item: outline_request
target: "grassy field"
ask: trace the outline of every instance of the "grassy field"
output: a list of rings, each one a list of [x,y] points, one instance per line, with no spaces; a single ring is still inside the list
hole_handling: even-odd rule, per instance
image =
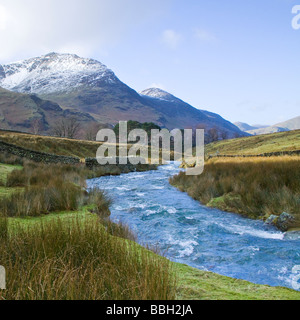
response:
[[[287,289],[256,285],[243,281],[229,278],[215,274],[198,270],[184,265],[173,263],[142,247],[131,241],[132,237],[124,226],[117,226],[111,223],[106,219],[99,219],[99,215],[94,213],[94,203],[73,211],[54,212],[33,217],[22,217],[0,218],[0,264],[6,267],[8,278],[7,291],[0,291],[0,299],[15,300],[64,299],[137,299],[234,300],[291,300],[300,299],[300,293]],[[15,170],[21,170],[20,166],[12,166],[0,165],[0,174],[2,181],[7,182],[9,174]],[[16,187],[10,187],[12,194]]]
[[[265,286],[263,285],[257,285],[246,281],[234,279],[209,272],[201,271],[182,264],[175,264],[175,270],[177,278],[177,299],[182,300],[300,300],[300,293],[286,288]]]
[[[278,152],[283,151],[291,151],[300,150],[300,130],[295,130],[297,131],[284,132],[265,135],[255,136],[230,140],[226,140],[215,142],[205,146],[205,152],[207,156],[216,154],[218,153],[224,155],[256,155],[264,153]]]

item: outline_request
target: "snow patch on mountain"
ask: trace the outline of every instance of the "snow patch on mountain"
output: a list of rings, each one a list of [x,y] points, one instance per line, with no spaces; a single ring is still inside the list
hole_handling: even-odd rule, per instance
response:
[[[118,80],[114,73],[101,63],[92,59],[85,59],[72,54],[63,54],[51,53],[43,56],[13,63],[6,65],[0,65],[0,86],[8,90],[26,93],[46,94],[56,92],[67,92],[71,91],[75,88],[83,85],[94,86],[99,82],[105,82],[111,84],[116,83]]]
[[[180,100],[171,94],[161,89],[157,88],[150,88],[140,92],[141,97],[142,96],[146,96],[162,100],[172,102],[174,102]]]

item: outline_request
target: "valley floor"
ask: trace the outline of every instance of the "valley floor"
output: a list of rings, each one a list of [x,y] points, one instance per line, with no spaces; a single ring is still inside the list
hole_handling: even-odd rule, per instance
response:
[[[189,300],[296,300],[300,300],[300,293],[286,288],[273,287],[257,285],[241,280],[237,280],[212,273],[198,270],[185,265],[168,262],[166,259],[162,258],[151,252],[150,254],[154,261],[158,262],[166,268],[162,274],[173,288],[166,287],[161,290],[172,290],[166,292],[164,297],[168,299]],[[41,226],[46,230],[54,228],[54,225],[58,220],[60,225],[69,226],[80,223],[86,224],[90,222],[94,225],[98,220],[97,216],[90,212],[91,207],[87,206],[74,211],[55,212],[45,215],[33,217],[14,217],[8,218],[8,235],[13,241],[14,235],[23,229],[29,242],[31,241],[30,234],[35,237],[39,234]],[[47,279],[51,273],[49,270],[49,274],[44,274],[40,276],[39,282],[26,283],[21,285],[26,287],[28,292],[22,296],[18,290],[18,281],[13,284],[15,292],[10,290],[9,294],[5,291],[0,292],[0,299],[23,299],[25,298],[35,300],[40,298],[47,299],[46,295],[41,292],[41,283],[47,284]],[[15,169],[20,170],[21,166],[0,165],[0,178],[3,184],[5,184],[6,176]],[[7,188],[3,186],[1,189],[1,196],[6,196],[15,192],[14,188]],[[68,252],[73,252],[72,255],[77,255],[76,250],[80,250],[80,246],[78,242],[77,246],[68,245]],[[131,241],[117,237],[119,245],[124,244],[125,249]],[[22,246],[27,244],[17,243],[17,250],[26,251]],[[65,298],[64,292],[60,292],[56,298],[61,299]],[[137,245],[138,252],[149,252],[145,249]],[[166,274],[169,267],[173,275],[171,277]],[[0,231],[1,237],[7,237],[1,231],[5,230],[0,227]],[[81,299],[81,293],[77,297],[75,293],[74,298]],[[97,281],[92,284],[97,287]],[[173,283],[173,276],[177,281]],[[50,256],[46,256],[45,259],[50,259]],[[160,297],[153,296],[154,300]],[[37,241],[35,246],[40,246]],[[0,259],[0,264],[5,264]],[[110,240],[111,235],[107,235]],[[53,284],[55,287],[59,283]],[[4,250],[3,245],[0,249]],[[47,298],[51,299],[51,295]]]

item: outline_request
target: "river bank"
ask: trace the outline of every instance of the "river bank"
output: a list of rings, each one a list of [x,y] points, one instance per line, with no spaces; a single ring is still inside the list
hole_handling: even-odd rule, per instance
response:
[[[297,156],[283,156],[264,158],[259,157],[247,158],[215,158],[206,162],[204,173],[200,176],[187,176],[183,173],[178,174],[170,179],[170,183],[181,191],[186,192],[194,199],[211,208],[217,208],[223,211],[232,212],[236,213],[248,218],[262,220],[275,226],[280,230],[284,232],[291,230],[296,230],[300,228],[300,211],[299,206],[300,184],[300,158]]]
[[[223,276],[210,272],[203,271],[190,267],[186,265],[172,262],[172,269],[176,278],[175,299],[178,300],[300,300],[300,293],[286,288],[274,287],[258,285],[252,283]],[[42,222],[45,228],[49,225],[56,221],[60,221],[63,225],[69,225],[74,221],[82,223],[88,220],[94,224],[97,223],[97,216],[90,213],[89,208],[87,207],[75,212],[67,212],[55,213],[45,216],[34,218],[9,218],[9,230],[16,230],[16,224],[23,227],[34,231]],[[0,292],[0,299],[6,297],[4,292]],[[39,291],[32,284],[31,287],[35,293]],[[32,291],[28,290],[32,298],[36,297]],[[145,251],[145,248],[138,246],[140,251]],[[125,243],[128,241],[120,238],[120,241]],[[152,251],[150,255],[156,255]]]

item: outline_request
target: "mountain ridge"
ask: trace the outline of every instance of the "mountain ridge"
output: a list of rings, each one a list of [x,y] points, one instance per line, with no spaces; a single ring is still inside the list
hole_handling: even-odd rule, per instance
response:
[[[82,84],[92,85],[98,81],[116,82],[117,78],[113,72],[100,62],[92,59],[81,58],[74,54],[59,54],[53,52],[40,57],[37,57],[15,62],[7,65],[0,65],[0,86],[8,90],[26,93],[45,94],[55,92],[71,91]],[[51,83],[49,83],[49,78],[51,78]]]
[[[284,132],[294,130],[299,130],[300,128],[300,116],[293,118],[283,122],[270,126],[264,126],[258,127],[247,125],[249,124],[239,122],[235,123],[241,130],[246,132],[252,135],[258,135],[275,133],[280,132]]]

